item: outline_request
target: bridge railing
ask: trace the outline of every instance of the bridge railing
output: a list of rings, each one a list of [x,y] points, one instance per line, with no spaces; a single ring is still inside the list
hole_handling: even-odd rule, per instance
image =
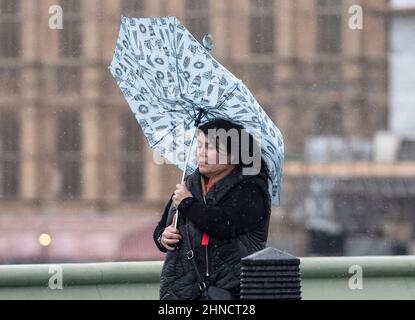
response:
[[[158,299],[159,279],[162,266],[162,261],[146,262],[85,263],[75,264],[23,265],[6,265],[0,266],[0,299]],[[415,256],[389,256],[387,257],[317,257],[300,259],[302,299],[415,299]]]

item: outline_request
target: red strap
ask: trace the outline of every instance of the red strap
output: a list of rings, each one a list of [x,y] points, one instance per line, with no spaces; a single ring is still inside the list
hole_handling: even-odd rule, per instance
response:
[[[205,233],[203,233],[201,243],[202,246],[207,246],[209,243],[209,235]],[[206,185],[207,192],[212,186],[213,186],[214,182],[210,180],[209,180]]]
[[[206,185],[207,192],[214,184],[214,181],[209,180]]]
[[[207,246],[209,243],[209,235],[205,233],[203,233],[202,238],[201,245],[203,246]]]

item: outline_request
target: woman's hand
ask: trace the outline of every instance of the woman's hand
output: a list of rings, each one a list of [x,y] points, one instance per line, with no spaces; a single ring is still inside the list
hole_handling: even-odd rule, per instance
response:
[[[172,198],[174,206],[177,208],[183,199],[190,197],[194,197],[193,196],[184,184],[177,184],[176,187],[176,189]]]
[[[176,217],[176,213],[173,218],[172,224],[164,229],[163,233],[161,235],[160,241],[161,245],[165,247],[166,249],[170,251],[175,251],[177,246],[173,246],[178,243],[182,237],[179,233],[178,229],[174,227]]]

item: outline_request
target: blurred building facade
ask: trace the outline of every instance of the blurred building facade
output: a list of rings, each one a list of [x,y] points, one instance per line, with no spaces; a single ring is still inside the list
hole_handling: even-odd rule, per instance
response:
[[[171,165],[156,165],[131,112],[107,69],[118,33],[121,14],[136,17],[176,15],[199,40],[209,32],[213,34],[215,57],[245,82],[280,128],[285,138],[286,166],[281,208],[276,210],[269,244],[287,248],[296,254],[319,253],[320,249],[310,250],[310,243],[326,238],[310,237],[318,232],[304,222],[308,211],[296,192],[318,199],[313,188],[308,171],[290,160],[303,160],[319,158],[314,149],[321,139],[341,137],[349,151],[348,139],[357,139],[357,156],[338,161],[373,161],[370,141],[378,131],[386,130],[388,125],[388,20],[390,13],[387,0],[229,0],[225,1],[201,0],[0,0],[0,208],[1,230],[18,236],[2,237],[2,243],[13,242],[13,246],[3,245],[0,258],[6,260],[12,246],[18,251],[20,239],[27,235],[26,247],[35,246],[38,251],[22,251],[21,259],[43,256],[36,239],[39,233],[48,231],[52,236],[51,250],[59,251],[60,246],[112,247],[100,255],[68,253],[51,255],[64,259],[118,259],[119,248],[134,248],[135,232],[151,236],[151,224],[156,222],[165,203],[180,177],[180,172]],[[351,29],[349,8],[357,4],[363,8],[364,25],[362,30]],[[48,23],[53,14],[49,11],[55,4],[63,8],[63,30],[49,29]],[[160,257],[154,248],[144,257],[126,249],[124,257],[146,259],[154,259]],[[334,169],[323,165],[319,176],[327,177]],[[36,227],[21,229],[27,215]],[[83,232],[77,232],[77,223],[89,225]],[[119,227],[120,217],[131,223]],[[368,179],[385,170],[371,171]],[[354,167],[346,165],[344,172],[352,172]],[[92,246],[88,236],[97,234]]]
[[[415,65],[415,42],[413,41],[415,30],[415,1],[401,0],[391,0],[390,30],[389,34],[390,50],[390,94],[389,98],[390,104],[390,129],[393,133],[402,137],[415,137],[415,127],[411,121],[415,116],[414,102],[415,100],[415,71],[409,67]]]

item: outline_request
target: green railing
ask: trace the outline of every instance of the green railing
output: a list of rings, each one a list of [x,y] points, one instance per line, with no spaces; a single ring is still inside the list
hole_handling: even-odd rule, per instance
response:
[[[0,266],[0,299],[158,299],[159,277],[162,265],[161,261],[153,262],[132,262],[76,264],[38,265],[10,265]],[[303,299],[415,299],[415,256],[397,256],[393,257],[359,257],[301,258],[302,292]]]

